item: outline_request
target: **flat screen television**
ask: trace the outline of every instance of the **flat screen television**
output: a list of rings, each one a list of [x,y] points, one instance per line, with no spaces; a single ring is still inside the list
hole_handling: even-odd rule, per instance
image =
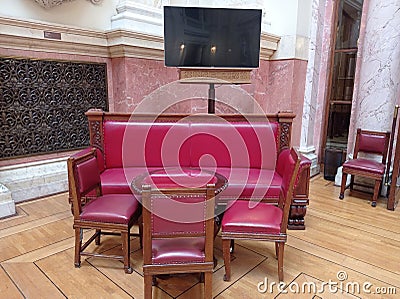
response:
[[[257,68],[259,64],[261,24],[261,16],[262,14],[260,9],[239,9],[217,8],[193,7],[164,6],[164,45],[165,65],[173,67],[228,68]]]

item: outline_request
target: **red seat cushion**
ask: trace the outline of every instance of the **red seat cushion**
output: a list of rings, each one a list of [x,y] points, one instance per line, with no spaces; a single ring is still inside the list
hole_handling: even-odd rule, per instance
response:
[[[135,177],[142,174],[160,168],[135,167],[130,167],[124,168],[113,168],[107,169],[100,175],[101,179],[101,183],[102,189],[103,194],[131,194],[132,192],[131,187],[131,183]]]
[[[152,260],[154,264],[184,263],[193,262],[204,262],[205,256],[204,250],[205,246],[204,238],[198,237],[200,238],[190,238],[168,239],[152,240]]]
[[[226,177],[228,181],[228,186],[220,195],[220,200],[229,200],[241,198],[244,199],[279,199],[281,190],[282,178],[276,171],[266,169],[244,168],[218,168],[217,172]]]
[[[362,158],[359,158],[355,159],[346,161],[343,165],[343,170],[349,169],[362,171],[374,174],[384,175],[385,167],[382,163],[376,161]]]
[[[280,233],[280,229],[283,213],[281,209],[273,205],[262,203],[258,203],[240,200],[232,201],[228,203],[227,209],[224,214],[222,220],[222,232],[243,233],[250,233],[254,234],[258,233],[263,234],[276,234]]]
[[[108,223],[127,224],[135,213],[139,205],[137,200],[133,195],[123,194],[107,194],[99,197],[93,200],[84,206],[83,210],[80,216],[82,221],[92,221]]]

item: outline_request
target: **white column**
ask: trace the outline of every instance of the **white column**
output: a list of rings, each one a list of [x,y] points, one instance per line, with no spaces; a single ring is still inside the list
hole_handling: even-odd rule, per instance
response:
[[[317,108],[317,102],[319,87],[320,72],[323,29],[324,27],[325,1],[321,0],[313,0],[312,5],[312,15],[310,27],[310,38],[307,69],[304,101],[300,145],[299,151],[312,161],[311,170],[311,175],[314,175],[320,172],[318,158],[315,152],[314,139],[314,132],[316,124],[315,120],[315,116]]]
[[[128,30],[155,36],[163,36],[163,24],[161,4],[159,1],[141,0],[142,1],[122,0],[117,4],[117,14],[111,18],[111,29],[115,30],[119,29],[124,30]]]

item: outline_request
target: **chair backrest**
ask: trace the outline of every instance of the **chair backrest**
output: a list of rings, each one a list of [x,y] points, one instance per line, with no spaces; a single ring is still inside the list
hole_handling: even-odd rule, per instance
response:
[[[299,155],[295,149],[291,148],[284,167],[282,181],[282,190],[280,198],[279,205],[283,210],[283,218],[281,224],[281,233],[287,232],[286,231],[291,203],[292,203],[294,187],[298,178],[298,174],[300,166],[300,162],[301,160]]]
[[[168,239],[177,239],[198,238],[204,246],[204,262],[213,262],[213,250],[214,228],[215,184],[209,184],[203,188],[178,188],[158,189],[149,185],[144,185],[142,189],[143,221],[143,261],[144,265],[152,265],[152,244],[153,240]],[[185,257],[182,257],[183,262]]]
[[[78,218],[82,211],[82,206],[84,203],[83,198],[90,192],[94,190],[96,191],[95,195],[100,197],[101,193],[101,185],[100,174],[96,157],[96,150],[94,149],[78,157],[72,156],[67,160],[69,187],[71,192],[72,202],[72,208],[75,220]]]
[[[358,158],[359,152],[374,154],[382,156],[382,164],[386,164],[387,155],[390,136],[390,132],[381,132],[365,130],[358,128],[357,131],[355,146],[353,158],[355,159]]]

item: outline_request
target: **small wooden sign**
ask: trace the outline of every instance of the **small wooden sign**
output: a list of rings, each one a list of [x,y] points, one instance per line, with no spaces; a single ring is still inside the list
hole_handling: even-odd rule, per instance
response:
[[[44,31],[44,38],[59,40],[61,40],[61,33],[58,32]]]
[[[221,83],[242,84],[246,84],[251,83],[250,72],[251,74],[251,69],[191,69],[183,68],[179,70],[179,78],[183,81],[189,83]]]

